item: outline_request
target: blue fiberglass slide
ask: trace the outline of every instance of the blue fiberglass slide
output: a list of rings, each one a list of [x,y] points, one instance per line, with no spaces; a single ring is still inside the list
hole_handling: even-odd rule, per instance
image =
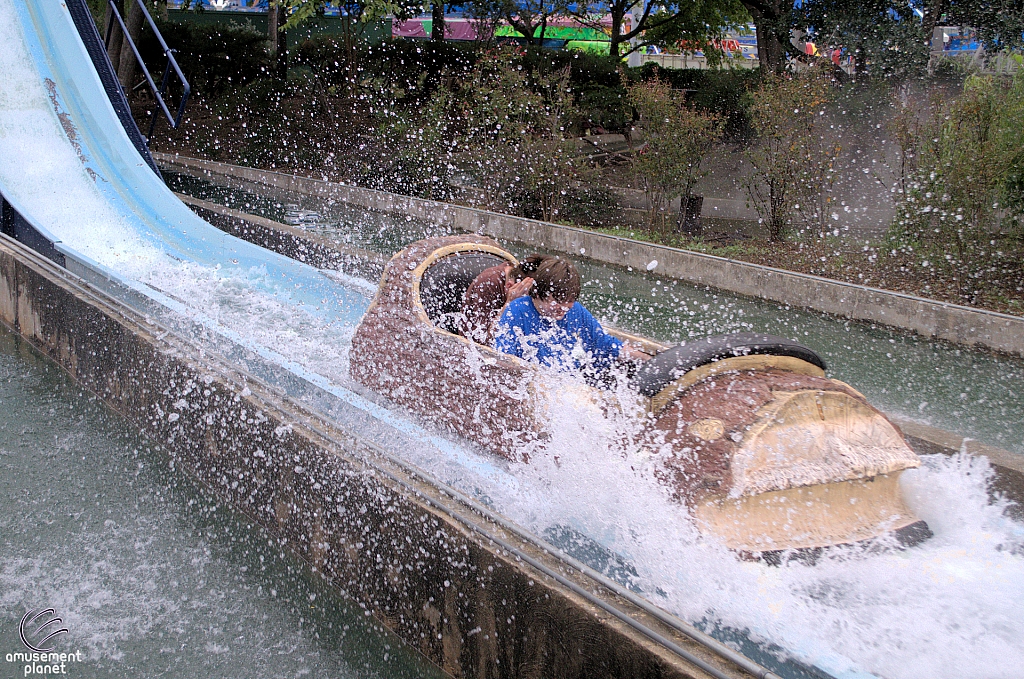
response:
[[[331,322],[337,314],[348,315],[366,308],[365,295],[334,281],[313,268],[242,241],[219,230],[198,217],[171,192],[149,166],[132,143],[113,108],[65,4],[52,0],[0,0],[13,5],[36,75],[47,90],[52,107],[68,139],[38,139],[38,144],[70,144],[114,215],[136,233],[139,238],[174,259],[227,270],[233,268],[249,273],[246,277],[259,291],[288,299],[286,303],[301,306],[307,312]],[[73,263],[146,294],[150,291],[93,260],[52,234],[57,226],[45,223],[38,197],[0,175],[0,193],[34,229],[54,243],[54,248]],[[4,152],[4,138],[0,133],[0,153]]]
[[[188,323],[171,322],[177,330],[198,323],[225,340],[214,347],[256,375],[350,426],[351,432],[389,448],[439,451],[439,456],[506,484],[516,484],[490,460],[466,453],[463,448],[345,387],[349,381],[329,378],[317,366],[303,365],[278,353],[279,347],[264,346],[208,316],[206,309],[171,296],[149,284],[95,260],[69,241],[89,242],[77,229],[86,207],[52,211],[47,204],[60,197],[62,188],[47,172],[70,177],[100,195],[90,205],[129,230],[132,239],[177,262],[192,262],[229,277],[233,270],[249,289],[278,299],[284,307],[297,308],[321,324],[343,328],[354,328],[370,303],[365,286],[349,287],[311,267],[228,235],[199,218],[170,191],[133,144],[112,105],[66,5],[58,0],[0,0],[0,194],[18,214],[62,256],[68,269],[143,312],[168,310]],[[33,167],[38,182],[24,182],[25,167],[3,162],[5,155]],[[9,120],[31,115],[44,122],[24,135],[27,126]],[[29,54],[18,63],[11,57],[12,47],[4,42],[4,30],[8,41]],[[51,157],[42,151],[49,146],[73,147]],[[54,167],[53,158],[63,158],[72,168]],[[10,75],[14,69],[22,72],[27,84]],[[36,99],[33,105],[17,100],[18,96]],[[9,19],[18,26],[3,25]]]

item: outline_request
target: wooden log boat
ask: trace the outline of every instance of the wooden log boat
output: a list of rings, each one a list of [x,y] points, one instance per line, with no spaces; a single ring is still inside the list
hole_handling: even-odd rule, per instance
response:
[[[610,329],[612,334],[638,343],[656,355],[639,370],[631,382],[644,406],[640,413],[643,444],[659,450],[656,476],[694,519],[700,529],[741,554],[778,554],[783,550],[812,550],[893,535],[907,545],[931,536],[928,526],[913,515],[901,495],[899,475],[920,462],[897,428],[850,385],[826,377],[822,360],[806,346],[777,337],[747,333],[715,337],[672,347]],[[477,274],[489,267],[516,259],[492,240],[478,236],[448,236],[417,241],[393,257],[386,267],[376,296],[353,336],[350,363],[353,378],[397,404],[508,459],[521,460],[526,445],[543,445],[549,424],[542,409],[565,394],[542,394],[545,369],[461,337],[457,330],[463,294]],[[598,388],[580,385],[600,403],[611,397]]]

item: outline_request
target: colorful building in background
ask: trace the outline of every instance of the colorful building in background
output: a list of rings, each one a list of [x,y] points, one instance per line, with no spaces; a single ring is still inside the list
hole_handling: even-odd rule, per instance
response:
[[[212,24],[231,22],[249,23],[258,30],[266,31],[268,0],[188,0],[167,0],[170,20]],[[541,35],[538,27],[534,37],[542,37],[541,45],[549,49],[577,50],[600,55],[610,54],[611,17],[605,16],[588,25],[569,17],[552,17]],[[445,16],[445,41],[474,41],[492,37],[499,43],[527,43],[526,37],[503,21],[494,26],[460,16]],[[408,20],[385,19],[363,27],[360,39],[373,44],[389,39],[428,40],[434,24],[430,15],[422,15]],[[708,59],[701,49],[688,49],[687,45],[682,43],[666,48],[647,47],[631,54],[628,60],[631,67],[653,62],[669,68],[708,68]],[[716,45],[723,51],[725,58],[721,64],[728,68],[751,68],[757,65],[756,37],[752,26],[731,31]],[[310,37],[337,35],[345,30],[343,24],[348,19],[341,4],[325,4],[322,13],[290,32],[289,41],[294,44]],[[632,17],[626,15],[621,31],[627,32],[632,29]],[[493,29],[493,36],[481,34]]]
[[[421,39],[429,39],[433,29],[433,22],[431,16],[419,17],[403,21],[398,19],[391,20],[393,38]],[[454,16],[450,17],[445,16],[445,39],[457,41],[473,41],[479,39],[478,22],[473,20]]]
[[[573,18],[552,18],[544,30],[541,46],[551,49],[572,49],[605,55],[609,54],[611,23],[609,16],[594,22],[601,28],[583,25]],[[454,16],[445,18],[445,40],[470,41],[481,39],[480,30],[482,24],[474,20]],[[395,19],[392,23],[392,36],[396,38],[427,39],[431,34],[433,23],[428,15],[402,21]],[[506,42],[525,43],[526,37],[508,24],[501,22],[494,30],[494,37],[498,43]],[[630,30],[628,17],[622,30]],[[541,37],[539,26],[533,37]]]

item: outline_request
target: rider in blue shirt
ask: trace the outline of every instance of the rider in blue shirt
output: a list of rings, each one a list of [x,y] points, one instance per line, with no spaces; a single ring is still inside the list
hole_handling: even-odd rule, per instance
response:
[[[494,346],[500,351],[548,366],[563,369],[581,369],[589,365],[597,369],[607,368],[612,359],[618,356],[622,346],[622,341],[605,333],[599,323],[579,302],[575,302],[561,313],[561,319],[542,315],[535,305],[533,297],[521,297],[509,303],[499,321]]]
[[[553,257],[541,264],[534,274],[535,285],[529,296],[517,298],[507,305],[499,320],[495,334],[494,347],[505,353],[561,370],[579,370],[592,374],[604,372],[618,356],[642,360],[650,357],[605,332],[598,321],[577,300],[580,290],[580,278],[572,263],[561,258]]]

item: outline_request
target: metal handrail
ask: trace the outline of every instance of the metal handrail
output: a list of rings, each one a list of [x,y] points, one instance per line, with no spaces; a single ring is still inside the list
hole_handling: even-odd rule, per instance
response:
[[[129,33],[122,17],[113,0],[108,0],[111,11],[106,30],[105,46],[109,49],[112,33],[111,29],[115,20],[119,25],[124,39],[126,39],[136,59],[144,74],[149,87],[172,129],[177,129],[181,121],[191,89],[174,56],[176,50],[169,48],[142,0],[135,0],[159,43],[168,60],[163,76],[160,88],[158,89],[136,46]],[[183,86],[183,92],[176,116],[172,115],[164,99],[171,69],[173,69]],[[156,120],[156,109],[151,115],[151,123],[147,136],[147,143],[154,131]]]

